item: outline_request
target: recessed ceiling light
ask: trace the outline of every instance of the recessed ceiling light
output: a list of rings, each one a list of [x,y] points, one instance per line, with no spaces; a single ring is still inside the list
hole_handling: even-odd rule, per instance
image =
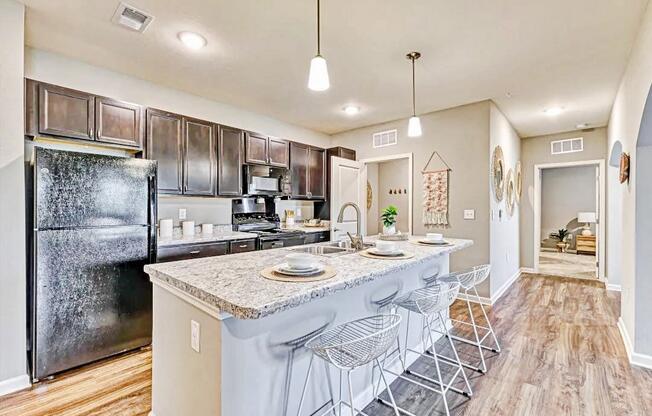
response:
[[[359,106],[351,105],[346,105],[342,110],[344,111],[346,115],[351,116],[357,115],[360,111],[360,107]]]
[[[202,36],[196,33],[185,31],[179,33],[178,36],[179,40],[187,47],[191,49],[196,50],[200,49],[206,46],[207,40]]]
[[[584,129],[589,128],[590,124],[588,123],[579,123],[581,124],[577,124],[576,127],[578,129]]]
[[[545,114],[551,116],[556,116],[562,113],[564,109],[561,107],[552,107],[545,110],[544,111]]]

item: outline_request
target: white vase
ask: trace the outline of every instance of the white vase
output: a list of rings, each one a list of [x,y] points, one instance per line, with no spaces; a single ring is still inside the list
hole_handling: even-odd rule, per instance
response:
[[[394,223],[393,225],[389,226],[383,226],[383,234],[388,235],[392,235],[396,234],[396,227]]]

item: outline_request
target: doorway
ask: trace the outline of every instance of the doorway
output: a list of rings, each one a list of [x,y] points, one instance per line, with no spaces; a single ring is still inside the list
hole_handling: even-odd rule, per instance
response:
[[[605,212],[605,166],[602,160],[535,165],[534,214],[534,267],[536,272],[546,274],[586,279],[604,280],[604,222],[601,218]]]
[[[367,198],[364,211],[366,212],[366,235],[376,235],[383,232],[383,224],[381,217],[384,210],[390,206],[395,207],[397,212],[395,230],[412,235],[412,209],[413,197],[412,190],[413,154],[407,153],[360,160],[366,165],[367,179]]]

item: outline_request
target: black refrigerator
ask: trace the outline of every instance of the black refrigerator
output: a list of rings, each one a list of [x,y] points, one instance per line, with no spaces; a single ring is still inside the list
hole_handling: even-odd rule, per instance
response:
[[[144,265],[156,261],[156,161],[56,150],[36,147],[28,169],[28,181],[31,185],[28,204],[28,242],[30,252],[28,294],[28,328],[30,367],[33,380],[39,380],[59,372],[121,352],[150,344],[152,323],[152,289],[148,277],[143,270]]]

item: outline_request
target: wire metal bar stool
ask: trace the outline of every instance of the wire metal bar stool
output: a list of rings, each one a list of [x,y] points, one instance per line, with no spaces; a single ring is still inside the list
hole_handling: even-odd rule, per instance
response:
[[[451,322],[473,328],[473,339],[450,334],[444,334],[455,340],[477,347],[481,361],[480,367],[475,366],[465,363],[464,366],[485,375],[487,369],[483,350],[489,350],[495,353],[501,353],[500,344],[486,312],[483,304],[479,301],[480,297],[477,291],[476,287],[488,277],[491,269],[491,265],[485,264],[438,278],[435,282],[456,282],[460,284],[460,292],[464,294],[467,305],[468,314],[470,322],[455,319],[451,319]],[[480,325],[476,322],[471,303],[478,303],[486,322],[486,326]],[[488,341],[490,336],[495,344],[494,348],[485,342]],[[472,302],[472,298],[478,302]],[[481,336],[480,332],[485,332]]]
[[[410,316],[412,312],[424,318],[426,329],[422,335],[422,352],[408,347],[408,332],[406,335],[402,353],[398,355],[403,373],[399,374],[388,369],[395,360],[386,363],[385,371],[399,378],[435,393],[441,394],[447,416],[450,414],[446,395],[450,390],[471,398],[472,390],[469,382],[452,340],[448,338],[449,345],[454,354],[455,360],[449,358],[445,360],[437,353],[434,339],[432,335],[434,323],[438,325],[447,331],[444,313],[454,301],[460,289],[459,282],[444,282],[442,283],[434,283],[423,288],[412,291],[396,298],[393,302],[396,308],[402,308],[408,311],[408,329]],[[407,353],[415,354],[434,360],[436,371],[436,378],[419,373],[406,367]],[[447,383],[443,379],[440,364],[444,364],[456,367],[455,371]],[[461,374],[468,390],[460,390],[452,385]],[[400,412],[409,415],[414,416],[412,412],[399,408]],[[382,404],[390,404],[383,399],[376,397]],[[400,341],[398,335],[395,341],[400,345]],[[426,383],[437,385],[436,389]],[[432,351],[432,354],[427,354],[427,351]]]
[[[349,401],[345,401],[340,394],[339,400],[320,414],[324,415],[339,407],[340,413],[342,404],[349,408],[352,416],[359,414],[369,416],[354,406],[354,397],[351,379],[351,372],[369,363],[374,362],[380,370],[380,375],[385,385],[396,416],[400,415],[387,381],[383,367],[380,365],[379,358],[390,348],[397,336],[402,316],[395,314],[387,315],[376,315],[349,322],[327,330],[311,339],[306,343],[306,347],[312,351],[310,362],[299,404],[298,416],[301,414],[313,364],[315,357],[321,358],[326,362],[347,373]],[[340,378],[340,392],[342,383]]]

